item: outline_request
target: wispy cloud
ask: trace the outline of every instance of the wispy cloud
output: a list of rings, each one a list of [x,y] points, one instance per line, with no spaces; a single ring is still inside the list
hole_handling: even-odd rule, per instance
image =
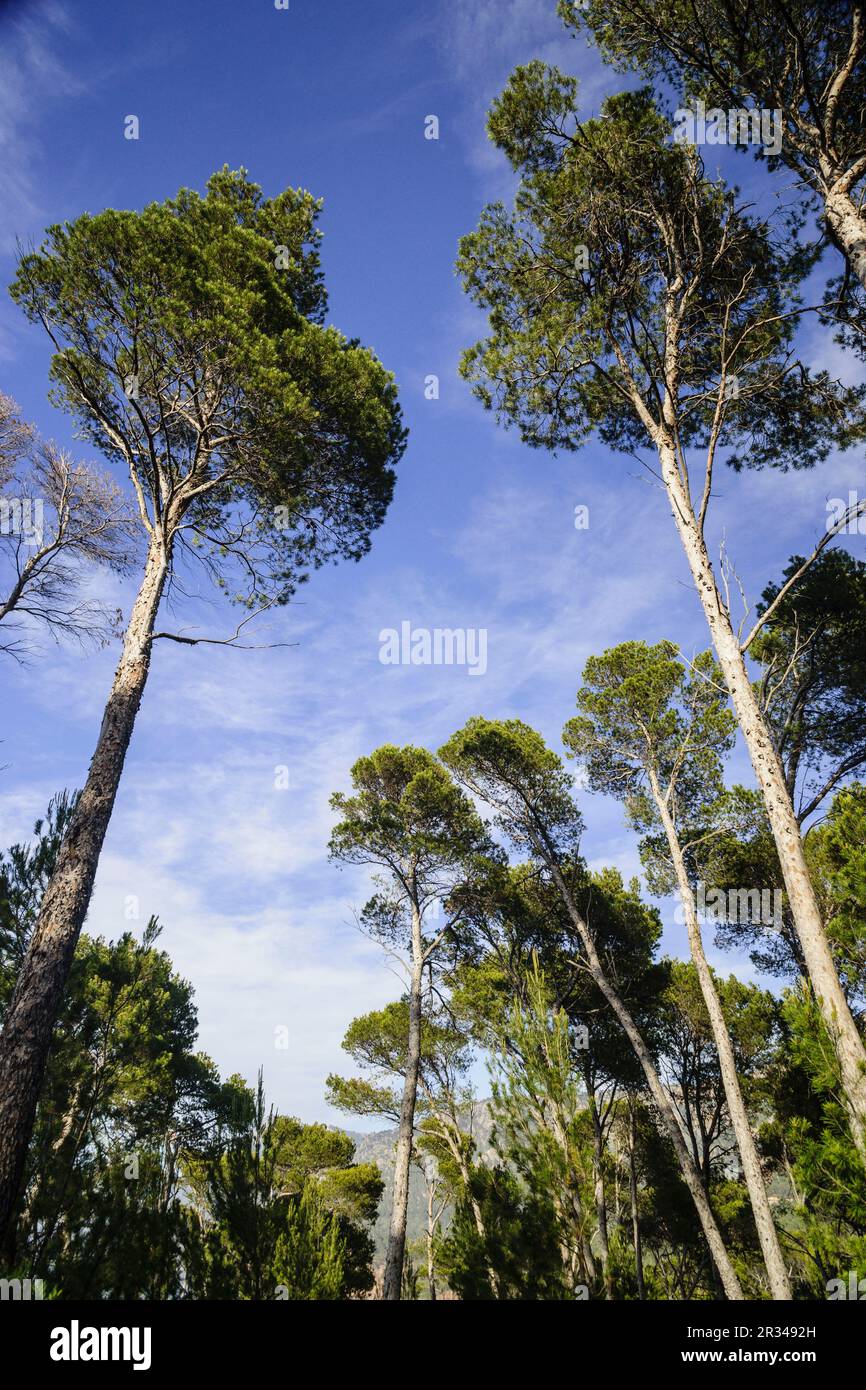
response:
[[[302,904],[283,894],[267,903],[251,892],[248,910],[222,906],[205,883],[180,884],[175,875],[162,871],[157,860],[106,852],[86,929],[113,938],[126,929],[138,933],[152,911],[159,910],[164,930],[159,946],[168,952],[179,975],[193,981],[200,1022],[199,1045],[218,1063],[224,1076],[237,1071],[251,1083],[262,1066],[269,1097],[285,1112],[339,1122],[324,1104],[324,1076],[348,1065],[339,1043],[353,1014],[383,1006],[399,992],[399,984],[383,970],[379,950],[353,928],[349,904],[339,896]],[[138,917],[130,921],[123,913],[138,910]]]
[[[455,0],[442,6],[441,31],[454,74],[462,83],[503,82],[513,65],[533,57],[567,68],[575,62],[580,47],[568,33],[556,13],[555,4],[544,5],[535,0]]]
[[[79,93],[83,88],[59,57],[60,42],[72,25],[67,8],[57,0],[38,0],[23,10],[13,7],[0,15],[0,155],[4,178],[4,194],[0,208],[0,253],[7,254],[14,249],[16,236],[27,234],[42,217],[43,208],[39,193],[39,169],[44,150],[39,128],[57,102]]]
[[[485,137],[486,114],[493,99],[500,93],[514,67],[536,58],[578,76],[581,82],[580,95],[583,114],[593,115],[605,94],[621,89],[625,80],[603,65],[599,56],[585,41],[568,32],[557,15],[555,5],[532,0],[443,0],[437,28],[448,65],[461,98],[460,127],[471,167],[481,176],[490,197],[504,196],[514,181],[503,157]]]
[[[382,237],[402,286],[419,286],[410,303],[366,269],[367,244],[360,236],[343,265],[344,289],[354,318],[389,337],[404,401],[420,400],[424,375],[439,373],[442,399],[421,405],[389,520],[362,566],[325,571],[255,639],[293,645],[249,652],[158,643],[99,872],[87,929],[113,936],[157,913],[164,924],[163,946],[196,989],[203,1044],[223,1068],[252,1078],[261,1063],[275,1103],[308,1119],[324,1114],[323,1076],[343,1064],[338,1043],[352,1017],[396,997],[402,987],[377,949],[355,930],[352,913],[368,896],[367,875],[328,863],[331,792],[348,787],[351,763],[385,741],[437,746],[472,714],[525,718],[556,748],[588,655],[629,638],[673,638],[690,652],[708,645],[706,628],[664,496],[594,440],[580,454],[553,458],[497,427],[452,374],[458,351],[484,332],[484,318],[461,294],[452,274],[456,236],[473,225],[486,198],[509,195],[510,171],[484,137],[485,113],[515,65],[539,57],[579,74],[585,114],[625,81],[562,27],[550,0],[444,0],[416,15],[396,14],[393,35],[370,60],[355,61],[354,29],[338,82],[334,78],[326,12],[342,9],[361,34],[366,21],[359,7],[323,7],[314,27],[297,29],[298,62],[323,64],[329,102],[320,129],[300,139],[303,124],[285,96],[286,70],[270,51],[251,49],[256,87],[226,84],[245,141],[272,180],[294,178],[296,156],[339,187],[346,174],[346,125],[372,133],[352,148],[358,179],[344,217]],[[110,76],[143,69],[181,137],[176,184],[224,157],[187,66],[193,48],[216,71],[236,71],[220,25],[192,27],[165,46],[159,22],[124,25],[141,7],[113,7],[122,18],[106,43],[94,18],[46,0],[0,17],[0,157],[7,175],[0,240],[86,205],[135,204],[139,191],[128,155],[147,157],[157,187],[176,152],[155,140],[134,151],[117,138],[104,159],[98,97],[107,90],[106,119],[129,107],[114,102]],[[53,648],[29,671],[6,668],[0,846],[26,836],[54,791],[83,783],[117,658],[117,647],[93,654]],[[853,454],[801,475],[718,473],[711,519],[714,556],[724,533],[751,601],[825,523],[826,498],[858,485],[859,459]],[[443,130],[438,182],[395,193],[426,208],[424,226],[396,236],[387,194],[376,182],[409,110],[439,112]],[[488,670],[482,679],[455,667],[384,666],[379,659],[379,633],[408,619],[414,626],[488,629]],[[581,792],[588,862],[638,872],[637,846],[617,803]],[[233,630],[237,616],[199,599],[165,614],[160,626],[221,636]],[[73,123],[81,164],[70,173],[49,142],[58,111]],[[82,84],[65,73],[62,44],[74,18],[82,72]],[[92,591],[129,611],[130,587],[101,576]],[[664,947],[687,955],[684,933],[671,919]],[[835,365],[835,350],[817,331],[808,351]],[[589,529],[574,527],[577,505],[589,509]],[[275,1028],[288,1028],[289,1048],[274,1047]],[[158,17],[170,23],[169,0],[154,0]],[[370,70],[387,76],[370,96]],[[735,775],[750,778],[740,749]],[[416,158],[428,158],[417,125]],[[25,361],[18,385],[31,386]],[[723,970],[742,962],[718,956]]]

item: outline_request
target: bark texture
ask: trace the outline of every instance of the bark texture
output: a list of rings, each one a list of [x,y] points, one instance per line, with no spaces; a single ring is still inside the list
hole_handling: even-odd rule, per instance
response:
[[[383,1300],[399,1301],[401,1297],[408,1207],[410,1168],[412,1153],[421,1046],[423,953],[422,948],[420,914],[413,908],[412,943],[412,966],[409,996],[409,1024],[407,1058],[396,1148],[392,1202],[383,1286]]]
[[[646,1296],[644,1282],[641,1234],[638,1201],[638,1190],[635,1155],[635,1127],[633,1105],[629,1102],[629,1120],[628,1143],[630,1202],[634,1252],[635,1256],[638,1299],[644,1301]]]
[[[768,1198],[757,1150],[742,1095],[730,1036],[703,946],[701,931],[684,857],[670,811],[655,776],[650,773],[651,790],[659,812],[676,874],[679,891],[684,906],[690,947],[718,1055],[724,1091],[740,1157],[772,1294],[775,1300],[790,1301],[792,1292]]]
[[[0,1044],[0,1248],[9,1260],[14,1253],[14,1232],[17,1201],[53,1031],[76,946],[89,905],[99,859],[150,666],[151,638],[166,578],[169,555],[161,537],[154,535],[149,545],[143,578],[131,615],[86,783],[60,850],[55,871],[45,892],[33,934],[6,1014]]]
[[[593,1163],[594,1197],[598,1227],[599,1246],[606,1300],[614,1297],[610,1264],[609,1237],[605,1185],[604,1180],[604,1138],[601,1119],[594,1097],[590,1094],[589,1101],[590,1114],[593,1130]]]
[[[662,1126],[674,1148],[681,1171],[690,1193],[715,1266],[727,1297],[732,1300],[743,1300],[744,1296],[740,1282],[731,1262],[714,1216],[698,1170],[688,1150],[671,1100],[661,1081],[649,1050],[626,1005],[604,970],[587,925],[579,912],[555,858],[545,855],[572,922],[583,944],[590,972],[598,987],[607,1000],[628,1038],[643,1071]]]
[[[858,280],[866,289],[866,223],[843,179],[831,182],[825,194],[825,215],[832,240],[845,257]]]
[[[855,1024],[836,970],[807,868],[799,827],[779,757],[751,684],[740,643],[717,588],[710,558],[670,441],[663,441],[659,449],[662,472],[674,517],[711,634],[712,640],[737,716],[765,804],[779,858],[790,907],[809,978],[837,1056],[854,1141],[862,1157],[866,1160],[866,1049]]]

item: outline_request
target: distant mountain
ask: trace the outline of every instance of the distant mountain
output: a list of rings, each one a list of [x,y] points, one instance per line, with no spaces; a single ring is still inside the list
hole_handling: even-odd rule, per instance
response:
[[[376,1245],[376,1260],[384,1258],[390,1217],[394,1167],[394,1152],[397,1136],[395,1128],[370,1134],[345,1130],[356,1143],[355,1162],[375,1162],[382,1174],[385,1186],[373,1232]],[[410,1173],[410,1190],[407,1229],[408,1241],[413,1242],[423,1240],[426,1231],[427,1203],[426,1185],[422,1174],[413,1163]],[[471,1127],[476,1146],[476,1158],[491,1164],[498,1160],[491,1144],[492,1124],[489,1101],[484,1100],[473,1103]],[[740,1173],[733,1132],[726,1128],[720,1136],[719,1149],[724,1156],[723,1165],[728,1176],[734,1178]],[[791,1195],[786,1179],[780,1174],[776,1174],[770,1185],[770,1200],[774,1203]],[[441,1225],[447,1229],[452,1213],[446,1209]]]
[[[364,1133],[346,1130],[356,1145],[355,1162],[374,1162],[382,1174],[385,1187],[373,1233],[376,1245],[376,1260],[384,1257],[390,1218],[394,1168],[394,1151],[398,1133],[394,1128],[372,1133]],[[407,1237],[410,1242],[421,1240],[425,1237],[427,1214],[427,1192],[423,1175],[413,1163],[410,1172],[410,1184],[407,1226]],[[473,1104],[471,1126],[478,1157],[490,1162],[493,1154],[490,1143],[491,1121],[488,1101],[478,1101]],[[442,1224],[447,1228],[451,1213],[446,1210]]]

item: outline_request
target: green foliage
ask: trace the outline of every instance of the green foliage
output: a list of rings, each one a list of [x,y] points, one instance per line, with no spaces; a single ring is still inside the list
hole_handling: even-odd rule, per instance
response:
[[[696,1163],[709,1182],[717,1168],[724,1169],[728,1162],[724,1089],[706,1005],[693,962],[675,961],[671,962],[669,980],[663,999],[656,1034],[672,1082],[679,1092]],[[755,1097],[758,1081],[769,1064],[778,1041],[778,1012],[776,1002],[770,993],[733,976],[723,977],[714,973],[714,983],[733,1048],[741,1089],[747,1102]]]
[[[342,1046],[356,1064],[371,1074],[373,1079],[340,1077],[332,1074],[326,1079],[328,1103],[348,1113],[383,1116],[395,1120],[400,1116],[400,1090],[393,1084],[403,1079],[407,1063],[409,1024],[409,1001],[405,997],[380,1010],[355,1018],[347,1031]],[[427,1014],[422,1018],[419,1078],[421,1093],[417,1103],[417,1113],[421,1119],[428,1114],[433,1101],[445,1082],[464,1073],[470,1062],[466,1033],[457,1026],[445,1011]]]
[[[801,948],[787,901],[779,859],[763,800],[759,792],[736,785],[725,793],[713,831],[702,843],[692,845],[689,857],[697,878],[726,894],[731,890],[748,884],[753,890],[780,894],[781,918],[769,931],[766,924],[754,918],[751,909],[752,900],[747,898],[744,909],[731,916],[721,910],[717,918],[715,934],[716,944],[725,949],[747,950],[756,968],[765,974],[781,976],[805,972]],[[646,863],[651,864],[653,847],[646,843]],[[806,854],[809,858],[811,839],[811,835],[805,839]]]
[[[11,293],[30,319],[45,325],[55,349],[51,365],[54,401],[73,415],[79,428],[101,451],[130,468],[141,506],[172,540],[183,516],[224,587],[241,552],[252,562],[236,580],[252,586],[237,597],[284,600],[309,569],[331,559],[359,559],[386,512],[405,439],[394,384],[372,353],[324,323],[327,303],[319,262],[318,202],[306,191],[289,189],[269,200],[241,169],[213,174],[204,197],[188,189],[136,212],[109,210],[49,228],[43,246],[22,256]]]
[[[547,1196],[553,1208],[555,1241],[562,1262],[561,1281],[565,1296],[575,1296],[595,1281],[595,1267],[588,1255],[593,1227],[591,1159],[576,1057],[581,1042],[575,1040],[565,1010],[554,1006],[544,973],[534,961],[526,977],[526,1003],[515,1003],[491,1064],[492,1112],[494,1123],[494,1146],[537,1201]]]
[[[797,284],[804,270],[801,252],[780,226],[767,227],[738,206],[735,193],[706,175],[695,148],[671,141],[671,127],[646,90],[606,98],[598,118],[578,121],[574,80],[536,61],[516,70],[490,114],[489,134],[521,176],[512,210],[495,203],[484,210],[477,230],[461,240],[457,267],[469,296],[489,315],[489,335],[466,351],[460,368],[480,400],[533,447],[576,449],[596,430],[604,443],[627,451],[651,445],[676,419],[677,446],[720,445],[734,466],[806,467],[825,456],[834,441],[851,442],[861,393],[837,389],[825,372],[811,373],[790,355],[798,305]]]
[[[330,1073],[326,1079],[326,1100],[329,1105],[345,1113],[363,1116],[381,1116],[397,1122],[400,1106],[399,1094],[395,1089],[376,1085],[364,1078],[346,1078]]]
[[[339,1225],[316,1186],[304,1185],[300,1195],[289,1199],[286,1208],[284,1226],[276,1240],[273,1264],[273,1274],[279,1298],[293,1300],[339,1300],[346,1295],[346,1248]]]
[[[331,807],[342,816],[332,835],[329,852],[339,862],[381,866],[394,876],[405,893],[418,890],[420,907],[426,909],[450,887],[455,875],[460,876],[468,859],[490,848],[484,827],[468,798],[456,787],[446,771],[426,749],[385,745],[368,757],[357,760],[351,771],[354,796],[337,793],[331,798]]]
[[[834,1210],[859,1232],[866,1235],[866,1173],[846,1137],[844,1108],[835,1057],[813,999],[803,985],[786,993],[782,1008],[783,1040],[766,1083],[777,1111],[776,1141],[784,1144],[794,1137],[796,1187],[810,1210]],[[770,1127],[765,1136],[769,1145],[773,1131]]]
[[[52,874],[62,839],[75,807],[78,794],[64,791],[51,799],[45,818],[36,819],[33,832],[34,844],[15,844],[5,854],[0,852],[0,1017],[9,998],[29,941],[42,895]]]
[[[351,1163],[354,1150],[353,1142],[348,1135],[319,1123],[305,1124],[293,1117],[277,1115],[274,1120],[274,1143],[276,1147],[279,1181],[282,1186],[302,1186],[306,1179],[326,1170],[346,1167]]]
[[[639,0],[587,0],[579,5],[559,0],[559,12],[567,26],[587,30],[605,58],[620,70],[635,70],[654,80],[674,84],[681,98],[691,102],[700,97],[709,109],[754,109],[772,112],[779,124],[769,149],[753,141],[753,152],[773,170],[781,163],[790,169],[805,213],[822,210],[829,194],[841,191],[851,196],[855,218],[859,213],[862,178],[862,116],[866,89],[855,7],[847,0],[761,0],[737,6],[721,0],[665,0],[650,4]],[[839,326],[838,341],[864,353],[864,302],[861,280],[850,262],[826,290],[827,318]],[[830,240],[849,258],[853,247],[840,238],[829,220],[826,238],[820,238],[809,256],[816,257]]]
[[[688,667],[680,660],[677,646],[667,641],[652,647],[642,642],[628,642],[587,661],[577,699],[578,715],[566,724],[562,738],[569,751],[585,768],[590,789],[613,795],[625,803],[630,823],[643,834],[659,830],[661,819],[654,792],[663,797],[685,850],[689,834],[700,833],[721,797],[723,759],[734,743],[736,721],[728,705],[719,668],[709,653],[699,654]]]
[[[747,949],[755,966],[764,973],[785,977],[805,975],[801,952],[790,914],[778,857],[763,805],[757,792],[735,786],[727,795],[721,819],[728,832],[716,835],[694,849],[693,856],[701,879],[724,890],[743,884],[780,894],[781,918],[770,928],[739,911],[736,918],[719,918],[715,940],[722,948]],[[811,827],[804,840],[807,861],[842,984],[855,1006],[866,997],[866,948],[863,925],[866,896],[861,848],[866,834],[866,800],[861,785],[855,783],[836,793],[824,819]]]
[[[494,809],[497,825],[518,849],[537,852],[541,844],[555,855],[566,856],[576,853],[583,825],[572,796],[572,781],[556,754],[547,748],[539,734],[520,720],[492,721],[475,716],[440,749],[439,756],[464,786]]]
[[[406,1301],[418,1301],[420,1294],[420,1272],[415,1266],[411,1254],[407,1254],[404,1261],[401,1284],[401,1300]]]
[[[329,1210],[359,1227],[375,1221],[384,1187],[379,1169],[375,1163],[368,1162],[359,1164],[352,1163],[342,1167],[327,1168],[317,1176],[317,1188]],[[353,1144],[350,1157],[355,1156]]]
[[[805,820],[816,811],[840,780],[864,766],[866,755],[866,566],[843,550],[825,550],[780,602],[751,646],[750,653],[763,666],[761,688],[790,789],[798,794],[800,817]],[[794,555],[786,567],[780,582],[766,586],[758,613],[764,613],[777,598],[782,587],[798,573],[805,561]]]
[[[827,1281],[855,1269],[862,1278],[866,1269],[866,1170],[852,1146],[835,1055],[817,1006],[805,986],[801,985],[785,994],[781,1012],[782,1041],[763,1081],[763,1093],[772,1109],[772,1118],[763,1126],[761,1137],[767,1156],[784,1166],[791,1183],[796,1220],[791,1230],[794,1247],[799,1255],[798,1274],[803,1296],[825,1298]]]
[[[533,860],[506,873],[499,871],[474,887],[468,907],[479,941],[495,950],[501,968],[507,959],[517,967],[509,973],[509,986],[519,993],[521,972],[536,951],[559,1001],[566,1007],[582,994],[586,1011],[594,1015],[609,1009],[597,986],[585,976],[578,982],[574,969],[575,957],[586,964],[586,948],[575,931],[555,875],[562,875],[571,900],[588,924],[597,953],[613,979],[623,980],[640,1013],[642,994],[653,995],[652,951],[661,931],[657,914],[640,902],[636,883],[626,888],[616,870],[589,874],[578,853],[583,822],[573,797],[573,780],[539,735],[520,721],[492,721],[473,717],[442,749],[440,755],[463,785],[494,808],[499,829],[518,850],[530,849]],[[487,978],[486,989],[495,988],[495,973]]]
[[[261,1076],[255,1094],[241,1087],[224,1142],[214,1154],[188,1164],[187,1183],[194,1196],[194,1214],[187,1218],[185,1256],[192,1297],[211,1299],[228,1297],[256,1301],[279,1299],[338,1299],[368,1290],[372,1282],[372,1241],[363,1226],[375,1212],[382,1189],[381,1179],[368,1168],[352,1169],[354,1145],[345,1135],[330,1136],[322,1125],[309,1126],[266,1111]]]
[[[17,1256],[25,1277],[38,1277],[64,1298],[271,1298],[277,1284],[285,1285],[281,1298],[346,1298],[370,1288],[373,1247],[369,1232],[383,1190],[375,1165],[354,1165],[354,1144],[346,1134],[265,1112],[262,1089],[252,1093],[238,1076],[222,1083],[211,1059],[196,1051],[197,1017],[191,989],[156,945],[161,930],[153,918],[138,941],[128,932],[113,942],[80,937],[49,1061],[27,1165]],[[52,867],[69,798],[57,797],[30,846],[17,846],[4,857],[0,891],[1,919],[15,925],[0,941],[0,975],[11,990],[29,929]]]
[[[847,0],[755,0],[747,5],[730,5],[721,0],[663,0],[650,4],[637,0],[587,0],[579,5],[559,0],[559,12],[567,26],[588,31],[604,56],[620,69],[636,69],[651,77],[675,82],[684,96],[702,96],[710,107],[754,105],[783,110],[785,135],[781,158],[812,187],[820,186],[822,171],[819,156],[827,140],[839,169],[855,163],[863,152],[857,136],[866,88],[860,64],[841,82],[829,126],[825,125],[833,76],[845,65],[850,50],[852,10]]]
[[[90,1297],[102,1287],[116,1297],[143,1297],[146,1280],[153,1296],[165,1296],[175,1282],[179,1153],[188,1149],[207,1151],[226,1099],[211,1059],[195,1051],[197,1018],[189,985],[175,974],[169,957],[155,949],[159,928],[152,920],[139,943],[127,933],[113,944],[83,936],[79,943],[50,1058],[26,1169],[24,1215],[19,1227],[19,1250],[38,1276],[47,1278],[68,1297]]]
[[[485,875],[498,856],[487,829],[470,801],[435,757],[425,749],[384,745],[368,757],[357,760],[351,771],[353,794],[336,793],[331,799],[332,808],[342,817],[331,834],[330,855],[337,862],[371,866],[383,872],[376,879],[378,889],[361,912],[361,926],[387,949],[404,948],[411,955],[416,975],[423,964],[435,974],[458,957],[467,945],[460,903],[475,875]],[[395,1015],[386,1013],[373,1025],[373,1032],[394,1039]],[[405,1049],[409,1025],[406,1021],[406,1036],[396,1044]],[[444,907],[444,920],[437,920]],[[348,1051],[356,1045],[349,1039]]]
[[[508,1169],[500,1165],[492,1168],[477,1165],[472,1171],[471,1192],[481,1212],[484,1234],[480,1237],[468,1195],[459,1201],[448,1233],[440,1245],[440,1264],[450,1287],[461,1299],[477,1301],[504,1299],[558,1301],[570,1297],[562,1285],[562,1263],[556,1240],[556,1219],[549,1199],[527,1190]],[[494,1294],[490,1270],[494,1270],[499,1283],[499,1294]]]
[[[854,784],[837,793],[825,819],[809,836],[810,869],[826,903],[827,928],[841,976],[850,996],[860,1001],[866,1000],[866,786]]]

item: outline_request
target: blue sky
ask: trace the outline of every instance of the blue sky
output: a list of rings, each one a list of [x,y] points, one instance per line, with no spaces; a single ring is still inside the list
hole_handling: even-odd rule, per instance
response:
[[[203,183],[215,167],[244,165],[270,195],[291,184],[323,197],[323,259],[333,323],[370,344],[396,376],[411,437],[388,518],[362,564],[320,572],[259,639],[292,645],[257,652],[159,644],[99,872],[88,930],[113,937],[129,927],[126,904],[137,898],[140,928],[152,912],[164,923],[162,944],[196,990],[203,1046],[225,1071],[252,1077],[263,1063],[269,1096],[283,1111],[345,1123],[323,1103],[324,1076],[345,1063],[338,1044],[351,1018],[394,998],[401,988],[378,949],[355,930],[352,912],[365,901],[364,875],[328,864],[329,794],[347,786],[350,763],[384,741],[438,745],[472,714],[522,717],[557,745],[587,656],[623,640],[673,638],[689,653],[707,646],[704,624],[664,500],[632,463],[592,442],[581,454],[558,459],[526,449],[481,410],[455,372],[459,353],[484,327],[452,273],[458,237],[475,226],[483,202],[510,194],[511,176],[484,136],[484,112],[515,64],[540,56],[580,75],[586,115],[623,83],[581,42],[565,35],[551,0],[367,0],[292,0],[286,12],[266,0],[151,0],[0,4],[0,274],[11,279],[16,240],[37,240],[46,224],[107,206],[133,207]],[[45,647],[27,668],[0,667],[3,713],[0,845],[26,837],[54,791],[83,783],[117,654]],[[792,554],[813,545],[826,526],[826,499],[857,487],[861,465],[851,455],[804,475],[722,475],[711,523],[714,554],[724,538],[751,603]],[[4,295],[0,303],[0,383],[45,434],[88,454],[47,400],[47,344]],[[378,633],[405,621],[421,627],[486,628],[487,671],[475,679],[464,668],[383,666]],[[615,803],[584,797],[587,859],[637,873],[637,847]],[[174,622],[220,637],[237,619],[205,594],[176,612]],[[810,325],[801,346],[808,361],[851,375],[830,336]],[[93,589],[128,610],[132,588],[99,575]],[[665,949],[686,956],[685,934],[666,905]],[[756,181],[751,162],[731,155],[739,181]],[[130,113],[141,121],[138,142],[122,136]],[[742,961],[714,955],[715,964],[750,975]],[[439,117],[439,141],[423,138],[428,115]],[[429,374],[440,377],[439,400],[424,399]],[[577,505],[589,507],[589,529],[573,526]],[[289,768],[288,789],[274,787],[279,766]],[[749,779],[740,749],[731,774]],[[288,1049],[273,1046],[280,1027],[288,1028]]]

